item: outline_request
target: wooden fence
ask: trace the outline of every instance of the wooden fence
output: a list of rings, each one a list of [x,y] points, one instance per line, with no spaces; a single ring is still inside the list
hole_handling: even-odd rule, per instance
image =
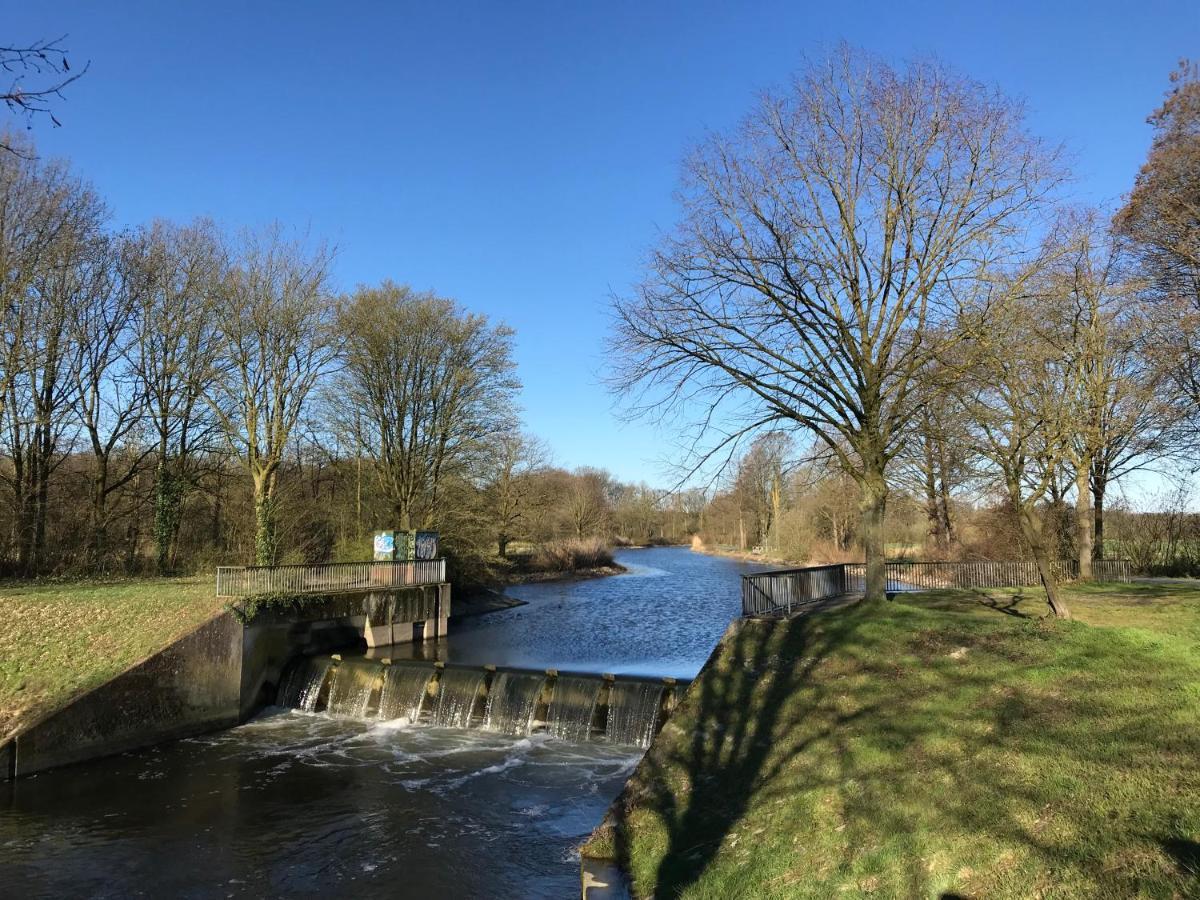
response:
[[[779,611],[790,612],[841,595],[859,593],[865,590],[866,565],[851,563],[764,572],[742,576],[742,615],[756,615]],[[996,562],[890,562],[886,563],[887,591],[893,593],[953,588],[981,588],[1037,586],[1041,584],[1036,563],[1021,561]],[[1093,578],[1102,581],[1129,582],[1132,572],[1130,562],[1126,560],[1104,560],[1093,562]],[[1079,568],[1077,559],[1052,562],[1054,577],[1061,581],[1077,580]]]
[[[330,593],[386,587],[438,584],[445,581],[445,559],[408,561],[331,563],[327,564],[242,567],[218,567],[217,572],[217,597],[236,597],[266,594],[299,594]]]

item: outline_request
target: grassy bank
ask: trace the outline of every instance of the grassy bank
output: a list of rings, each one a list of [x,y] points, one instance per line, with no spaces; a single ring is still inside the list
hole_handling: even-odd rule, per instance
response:
[[[1067,597],[1080,622],[1043,621],[1044,601],[1035,591],[917,595],[872,609],[858,607],[780,623],[752,622],[727,637],[713,666],[698,679],[618,802],[616,820],[599,829],[584,852],[618,857],[633,875],[637,896],[674,897],[1051,897],[1200,896],[1200,592],[1191,587],[1138,585],[1072,588]]]
[[[202,623],[221,607],[210,578],[198,578],[0,585],[0,742],[34,720],[113,677]]]

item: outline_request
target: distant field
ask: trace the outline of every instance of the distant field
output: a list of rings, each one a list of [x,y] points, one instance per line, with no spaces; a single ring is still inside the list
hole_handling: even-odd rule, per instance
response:
[[[725,642],[715,663],[696,681],[619,800],[616,827],[601,828],[584,852],[621,859],[633,876],[636,896],[713,898],[946,897],[1200,897],[1200,590],[1193,585],[1069,586],[1065,595],[1079,621],[1046,620],[1040,591],[943,592],[906,596],[873,609],[857,607],[780,622],[752,621]]]
[[[113,677],[199,625],[222,607],[210,578],[0,584],[0,743],[24,725]]]

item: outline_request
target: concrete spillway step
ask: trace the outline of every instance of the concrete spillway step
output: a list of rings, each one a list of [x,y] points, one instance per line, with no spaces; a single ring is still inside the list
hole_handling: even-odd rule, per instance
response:
[[[297,658],[281,678],[277,701],[279,705],[332,716],[393,721],[399,719],[440,727],[484,729],[517,736],[546,731],[566,741],[598,740],[647,748],[665,717],[674,706],[678,689],[674,681],[558,673],[552,669],[544,673],[407,662],[333,656]]]

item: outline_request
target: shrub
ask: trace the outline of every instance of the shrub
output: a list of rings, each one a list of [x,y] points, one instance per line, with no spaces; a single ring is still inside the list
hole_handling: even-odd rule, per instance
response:
[[[573,571],[610,566],[614,563],[612,552],[607,543],[598,538],[555,541],[539,546],[532,555],[530,567],[534,571]]]

